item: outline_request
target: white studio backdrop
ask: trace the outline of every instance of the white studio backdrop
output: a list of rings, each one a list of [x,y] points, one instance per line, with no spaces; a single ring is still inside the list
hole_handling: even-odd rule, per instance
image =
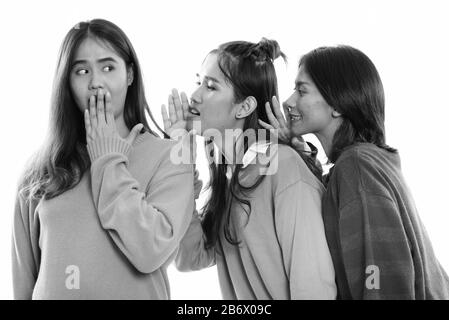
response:
[[[400,151],[405,176],[441,264],[449,272],[449,210],[447,204],[449,174],[444,167],[448,154],[449,103],[447,98],[449,66],[449,47],[446,34],[449,29],[447,1],[304,1],[300,0],[284,1],[139,1],[135,0],[121,1],[108,0],[102,1],[2,1],[0,5],[1,66],[0,91],[2,116],[0,130],[1,143],[0,222],[0,299],[12,299],[10,248],[11,242],[11,226],[17,180],[28,158],[41,143],[47,130],[50,95],[58,50],[64,36],[77,22],[95,18],[109,19],[123,29],[135,47],[143,70],[148,101],[157,121],[161,124],[160,105],[165,103],[171,88],[176,87],[190,94],[195,86],[195,77],[206,54],[221,43],[234,40],[259,41],[261,37],[276,39],[289,58],[288,65],[276,62],[281,100],[285,100],[292,91],[298,59],[301,55],[316,47],[326,45],[347,44],[363,50],[373,61],[381,74],[386,94],[386,120],[387,142]],[[169,268],[172,299],[221,299],[216,268],[190,273],[178,273],[174,267]],[[201,177],[206,184],[208,177],[208,170],[199,148],[199,168]],[[199,202],[203,203],[207,194],[203,194]],[[306,139],[317,142],[312,136]]]

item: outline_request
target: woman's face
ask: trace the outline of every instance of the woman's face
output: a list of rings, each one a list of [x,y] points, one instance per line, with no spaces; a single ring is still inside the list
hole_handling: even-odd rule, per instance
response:
[[[285,115],[290,118],[291,129],[294,136],[304,135],[310,133],[318,134],[325,131],[330,125],[333,118],[332,116],[333,108],[328,105],[311,79],[302,66],[299,69],[298,74],[295,80],[295,89],[292,95],[284,102],[284,106],[288,108],[288,115]]]
[[[237,127],[237,123],[242,119],[236,119],[236,111],[239,104],[234,104],[234,91],[231,85],[225,81],[225,77],[219,68],[216,54],[209,54],[206,58],[202,66],[201,71],[198,75],[198,87],[191,97],[191,105],[189,109],[189,115],[188,120],[193,122],[200,121],[201,125],[201,134],[206,137],[210,137],[206,130],[211,129],[217,129],[222,135],[225,129],[232,129]]]
[[[132,68],[128,69],[124,60],[113,50],[105,43],[96,39],[86,38],[80,45],[75,53],[70,74],[70,86],[73,96],[78,107],[82,112],[88,107],[89,97],[97,95],[98,90],[103,90],[104,93],[110,92],[111,96],[112,106],[115,118],[123,117],[124,106],[128,87],[132,82]]]

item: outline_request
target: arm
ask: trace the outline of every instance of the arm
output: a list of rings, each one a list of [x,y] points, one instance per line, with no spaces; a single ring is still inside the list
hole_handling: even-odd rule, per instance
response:
[[[321,213],[321,192],[314,187],[302,181],[297,181],[279,192],[275,198],[275,225],[283,255],[285,269],[290,282],[290,291],[291,299],[336,299],[335,275],[331,257],[326,241]]]
[[[215,265],[215,248],[205,249],[205,241],[200,219],[196,210],[194,212],[188,229],[180,244],[178,253],[176,259],[176,266],[178,270],[183,272],[200,270]]]
[[[23,199],[19,193],[16,201],[13,221],[12,242],[12,275],[14,299],[31,299],[38,273],[40,261],[40,252],[38,243],[39,239],[39,222],[34,220],[34,206],[29,207],[25,199]]]
[[[166,263],[175,251],[188,226],[190,214],[193,210],[193,170],[191,165],[174,165],[170,159],[170,148],[163,150],[154,150],[155,154],[162,159],[155,173],[146,189],[142,192],[138,183],[131,175],[127,168],[129,153],[133,142],[143,127],[142,123],[135,125],[127,137],[123,139],[119,134],[115,122],[110,93],[100,89],[97,94],[97,98],[92,96],[89,101],[89,107],[84,113],[87,147],[91,161],[91,172],[93,200],[96,206],[100,221],[103,227],[109,234],[117,246],[133,265],[142,273],[150,273],[156,270]]]
[[[361,192],[359,196],[340,209],[339,226],[339,234],[341,246],[341,255],[349,290],[353,299],[414,299],[414,272],[412,252],[407,239],[396,204],[390,199],[386,197]]]
[[[198,270],[215,265],[215,249],[210,249],[206,250],[204,246],[205,242],[204,236],[201,224],[201,220],[196,209],[195,209],[187,232],[181,242],[176,260],[176,266],[179,271],[189,271]],[[202,186],[202,181],[198,179],[199,175],[198,171],[195,169],[194,181],[195,195],[195,199],[198,199]]]
[[[122,140],[112,138],[109,143],[100,139],[88,146],[92,161],[91,169],[93,197],[102,226],[106,229],[117,246],[137,269],[143,273],[151,273],[163,265],[175,251],[188,226],[190,215],[193,210],[193,174],[191,165],[176,165],[171,163],[169,156],[169,149],[161,156],[163,159],[149,185],[146,193],[142,192],[138,182],[132,177],[127,168],[128,160],[127,156],[130,146]]]
[[[175,260],[178,271],[188,271],[199,270],[210,266],[215,265],[215,249],[210,249],[206,250],[204,246],[205,241],[200,218],[196,210],[191,211],[193,214],[187,231],[180,244],[176,259]],[[192,158],[192,162],[195,163],[196,157],[196,139],[190,139],[190,135],[195,135],[194,130],[185,135],[187,127],[187,123],[185,119],[187,115],[189,106],[187,97],[185,93],[178,94],[177,90],[174,88],[168,98],[168,114],[164,104],[161,109],[164,126],[164,131],[167,132],[172,139],[177,139],[184,134],[183,141],[188,143],[187,145],[191,151]],[[198,199],[202,186],[202,182],[199,178],[199,172],[195,169],[194,180],[194,198]],[[192,141],[192,145],[188,144]]]

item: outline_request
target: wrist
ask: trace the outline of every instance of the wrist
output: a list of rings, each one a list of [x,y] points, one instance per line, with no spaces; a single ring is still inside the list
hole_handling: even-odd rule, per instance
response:
[[[104,155],[112,153],[119,153],[128,156],[131,149],[131,145],[127,142],[119,137],[101,137],[103,138],[98,138],[87,143],[87,150],[92,163],[96,159]]]

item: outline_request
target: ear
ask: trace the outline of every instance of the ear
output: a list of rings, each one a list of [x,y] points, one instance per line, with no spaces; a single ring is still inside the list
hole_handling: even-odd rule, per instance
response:
[[[342,116],[340,112],[339,112],[334,108],[332,111],[332,117],[334,118],[338,118]]]
[[[127,68],[127,83],[129,87],[133,82],[134,78],[133,64],[130,64]]]
[[[253,96],[249,96],[241,103],[237,110],[236,114],[236,118],[239,119],[245,118],[249,116],[257,107],[257,101]]]

